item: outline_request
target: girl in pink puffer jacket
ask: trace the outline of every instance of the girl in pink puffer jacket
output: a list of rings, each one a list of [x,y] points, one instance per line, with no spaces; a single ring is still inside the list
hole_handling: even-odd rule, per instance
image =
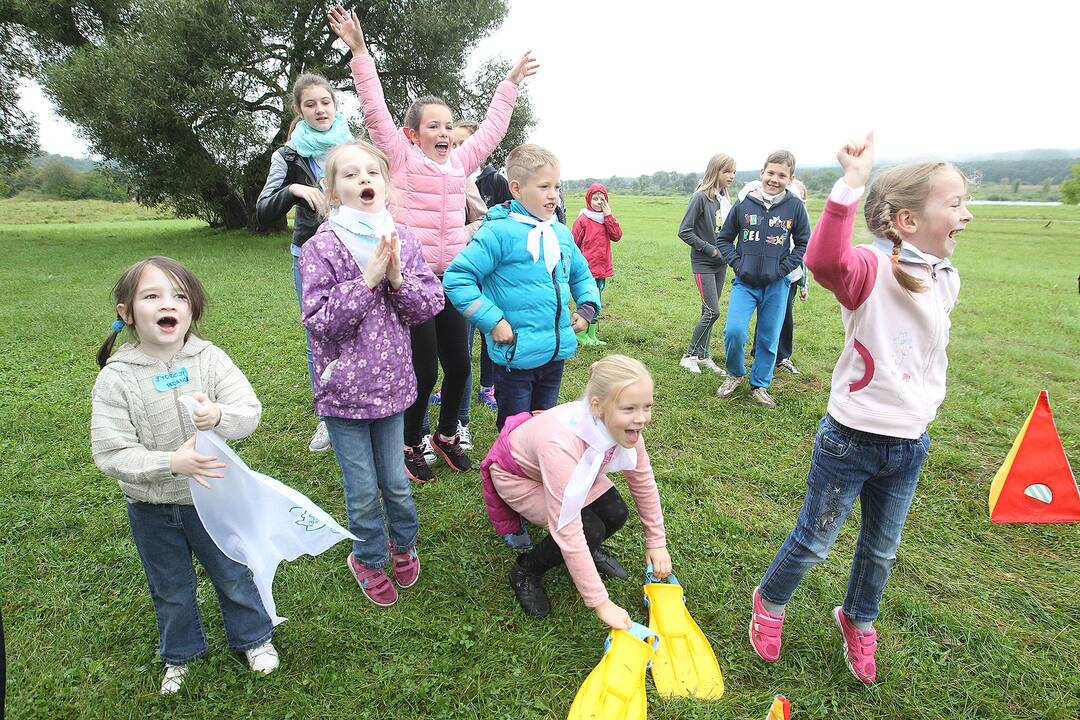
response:
[[[354,53],[350,65],[370,139],[389,156],[393,185],[397,194],[388,205],[395,221],[413,228],[421,244],[425,261],[440,278],[452,259],[466,245],[465,218],[465,184],[467,176],[477,170],[505,136],[517,95],[517,84],[537,71],[538,64],[527,51],[499,85],[486,116],[475,134],[456,149],[452,149],[453,116],[448,105],[431,95],[417,99],[407,111],[404,130],[398,127],[387,109],[383,92],[356,13],[337,6],[329,12],[330,27]],[[466,471],[472,466],[459,441],[457,417],[470,361],[466,349],[467,323],[449,303],[435,318],[411,329],[413,365],[417,380],[418,399],[404,414],[405,467],[414,481],[428,481],[435,478],[423,455],[422,425],[430,393],[435,384],[439,359],[443,364],[443,392],[437,431],[431,435],[430,446],[456,471]]]

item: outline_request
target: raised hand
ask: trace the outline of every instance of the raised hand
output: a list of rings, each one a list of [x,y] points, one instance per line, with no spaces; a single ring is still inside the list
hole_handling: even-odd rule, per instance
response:
[[[392,289],[396,290],[400,288],[403,282],[403,278],[401,269],[400,250],[400,240],[396,231],[392,231],[389,238],[383,238],[382,242],[386,242],[387,256],[387,262],[385,270],[386,277]]]
[[[212,472],[225,467],[224,463],[218,462],[216,457],[199,454],[195,449],[196,435],[192,437],[172,453],[170,460],[170,468],[173,474],[191,477],[208,489],[212,488],[207,478],[222,478],[224,474]]]
[[[851,141],[844,145],[837,153],[837,159],[844,171],[844,183],[854,189],[864,187],[868,180],[873,167],[874,157],[874,141],[872,130],[863,141]]]
[[[389,259],[388,243],[384,240],[380,240],[377,244],[375,249],[369,258],[366,266],[363,272],[364,279],[369,289],[374,290],[383,280],[386,276],[386,272]]]
[[[296,183],[289,185],[289,190],[292,195],[306,204],[322,218],[328,213],[328,205],[324,192],[318,188]]]
[[[607,197],[603,197],[601,202],[602,204],[602,211],[605,216],[609,216],[613,214],[610,206],[610,203]]]
[[[521,83],[525,78],[534,75],[537,71],[539,67],[539,63],[532,55],[530,50],[524,53],[518,61],[507,74],[505,79],[517,85]]]
[[[197,392],[191,396],[198,404],[192,414],[194,423],[197,429],[201,431],[213,430],[220,422],[221,416],[221,410],[219,405],[211,401],[205,393]]]
[[[328,11],[328,18],[329,24],[334,33],[346,43],[354,55],[367,54],[365,38],[355,9],[347,12],[342,5],[337,5]]]

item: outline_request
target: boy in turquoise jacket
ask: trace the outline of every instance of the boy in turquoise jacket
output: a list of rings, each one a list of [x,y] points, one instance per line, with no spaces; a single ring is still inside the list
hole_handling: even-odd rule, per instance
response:
[[[566,226],[552,220],[559,197],[559,162],[552,153],[536,145],[526,144],[514,149],[507,157],[506,168],[513,201],[491,208],[470,243],[452,260],[443,277],[444,292],[453,305],[485,334],[492,362],[496,365],[495,392],[498,407],[497,428],[501,429],[507,417],[522,412],[548,409],[557,405],[564,361],[576,352],[577,336],[600,311],[600,295],[587,263]],[[568,310],[570,296],[576,302],[576,312]]]

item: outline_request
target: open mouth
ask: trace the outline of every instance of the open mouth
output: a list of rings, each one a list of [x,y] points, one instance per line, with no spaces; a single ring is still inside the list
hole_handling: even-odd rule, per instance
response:
[[[963,231],[965,229],[963,228],[958,228],[951,231],[950,232],[948,236],[951,239],[955,239],[956,235]]]
[[[360,191],[360,199],[365,202],[372,202],[375,198],[376,194],[373,188],[369,187],[366,187]]]
[[[440,142],[435,144],[435,151],[441,155],[446,154],[449,150],[449,143],[444,142]]]
[[[640,435],[640,429],[629,429],[629,428],[625,430],[625,434],[627,438],[631,443],[636,444],[637,441]]]
[[[165,330],[174,330],[178,324],[178,320],[174,317],[166,316],[159,319],[156,324],[161,328]]]

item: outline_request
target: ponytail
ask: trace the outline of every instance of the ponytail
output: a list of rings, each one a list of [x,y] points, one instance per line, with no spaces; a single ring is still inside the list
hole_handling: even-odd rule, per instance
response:
[[[117,319],[113,324],[110,333],[100,347],[97,353],[96,359],[100,368],[104,368],[112,352],[116,340],[123,328],[125,324],[121,318],[117,315]]]
[[[883,203],[878,219],[881,235],[892,243],[891,263],[893,276],[904,289],[910,292],[924,292],[928,289],[921,280],[904,270],[899,262],[902,240],[893,223],[894,214],[888,203]]]

